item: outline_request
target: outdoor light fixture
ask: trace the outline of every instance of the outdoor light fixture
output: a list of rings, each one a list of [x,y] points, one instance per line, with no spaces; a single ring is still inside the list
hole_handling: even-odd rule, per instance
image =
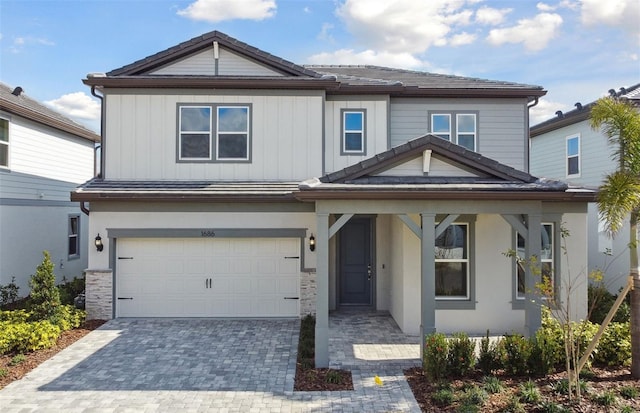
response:
[[[102,242],[102,239],[98,232],[98,234],[95,239],[95,246],[98,252],[104,251],[103,250],[104,246]]]
[[[309,247],[310,251],[315,251],[315,238],[312,233],[309,239]]]

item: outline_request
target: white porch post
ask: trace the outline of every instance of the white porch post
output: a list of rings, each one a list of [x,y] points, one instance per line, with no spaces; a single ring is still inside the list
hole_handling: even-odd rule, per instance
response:
[[[435,213],[421,213],[421,222],[422,226],[421,241],[421,323],[420,327],[421,339],[421,357],[425,341],[425,336],[436,331],[435,324],[435,311],[436,307],[435,294],[435,255],[434,251],[435,245]]]
[[[537,330],[541,327],[541,310],[540,295],[536,288],[536,285],[539,275],[535,274],[531,265],[525,265],[525,327],[528,336],[533,336]],[[541,261],[541,214],[528,214],[528,230],[526,242],[525,254],[527,261],[536,256],[536,268],[540,268]]]
[[[329,213],[317,213],[317,225],[316,248],[317,259],[316,270],[316,314],[315,337],[315,364],[316,368],[325,368],[329,366],[329,339],[328,335],[329,325],[329,246]]]

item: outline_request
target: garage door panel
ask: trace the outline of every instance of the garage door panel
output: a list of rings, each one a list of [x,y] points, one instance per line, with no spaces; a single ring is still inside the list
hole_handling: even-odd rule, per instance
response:
[[[295,299],[286,300],[285,297],[297,298],[299,294],[300,264],[298,259],[285,259],[300,255],[300,239],[239,239],[229,238],[222,239],[118,239],[118,256],[132,257],[134,259],[118,260],[116,272],[116,289],[119,296],[133,297],[133,300],[117,300],[116,305],[117,316],[168,317],[256,317],[299,316],[299,302]]]

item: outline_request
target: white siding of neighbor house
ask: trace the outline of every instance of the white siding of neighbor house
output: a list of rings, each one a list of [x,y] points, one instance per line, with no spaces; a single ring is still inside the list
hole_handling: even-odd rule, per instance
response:
[[[78,184],[82,183],[93,177],[94,169],[94,142],[76,137],[70,134],[50,128],[12,114],[9,118],[10,136],[10,149],[9,171],[40,177]]]
[[[351,96],[346,99],[342,97],[328,97],[326,102],[325,117],[325,173],[337,171],[371,157],[388,149],[388,141],[387,134],[388,102],[387,98],[364,96]],[[366,155],[341,155],[342,136],[341,129],[341,123],[342,109],[366,109],[365,140]]]
[[[323,97],[322,92],[310,92],[301,94],[281,92],[277,94],[266,91],[226,92],[204,91],[198,94],[181,91],[170,92],[160,91],[135,94],[124,91],[112,91],[107,96],[107,119],[105,144],[106,162],[105,175],[107,179],[158,180],[303,180],[313,176],[320,176],[322,168],[322,113]],[[251,162],[224,163],[208,162],[177,162],[177,108],[179,103],[226,104],[251,104]]]
[[[216,75],[213,47],[212,47],[151,72],[150,74],[157,75]],[[260,64],[220,47],[219,49],[218,70],[218,75],[251,76],[282,76],[282,74],[272,70]]]
[[[450,112],[456,111],[461,112],[478,113],[477,138],[476,144],[478,152],[485,156],[507,165],[523,171],[527,170],[528,131],[526,127],[528,120],[527,103],[525,99],[486,99],[422,98],[412,99],[406,98],[392,98],[390,105],[390,139],[391,147],[397,146],[410,140],[429,133],[429,113],[433,111]]]

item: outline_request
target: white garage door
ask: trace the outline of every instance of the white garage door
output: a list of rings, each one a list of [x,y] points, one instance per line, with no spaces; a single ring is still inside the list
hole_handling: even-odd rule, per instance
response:
[[[297,238],[219,238],[213,239],[185,238],[155,239],[151,238],[131,239],[118,239],[117,246],[116,311],[117,317],[291,317],[299,315],[300,244]]]

